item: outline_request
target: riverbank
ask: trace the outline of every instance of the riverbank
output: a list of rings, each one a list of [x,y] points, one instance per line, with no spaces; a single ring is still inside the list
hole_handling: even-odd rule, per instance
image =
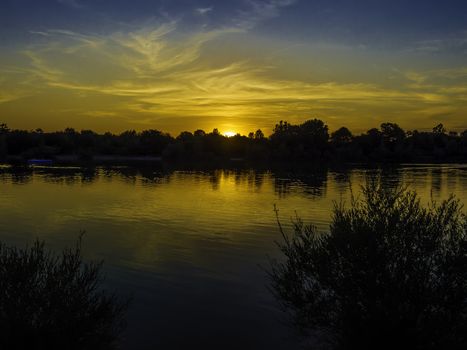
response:
[[[374,160],[346,161],[338,159],[295,159],[287,160],[271,159],[267,160],[263,159],[234,158],[210,157],[183,159],[184,158],[168,159],[161,156],[147,156],[107,155],[103,154],[84,157],[78,155],[71,154],[67,155],[58,155],[46,158],[27,158],[20,156],[6,156],[0,163],[16,166],[78,166],[82,167],[105,166],[119,166],[124,165],[140,167],[143,166],[149,166],[176,169],[193,169],[197,170],[222,168],[257,169],[289,169],[298,168],[302,169],[313,168],[311,169],[326,167],[330,168],[373,167],[391,167],[403,165],[450,164],[467,164],[467,160],[462,157],[424,157],[414,160]]]

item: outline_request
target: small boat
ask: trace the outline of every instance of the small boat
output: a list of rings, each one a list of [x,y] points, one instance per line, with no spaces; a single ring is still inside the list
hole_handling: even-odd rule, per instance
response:
[[[53,164],[53,160],[49,159],[30,159],[26,162],[30,165],[48,165]]]

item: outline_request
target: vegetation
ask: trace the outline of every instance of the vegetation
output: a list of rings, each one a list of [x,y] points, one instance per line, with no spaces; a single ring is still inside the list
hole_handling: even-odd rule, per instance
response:
[[[290,312],[296,325],[316,342],[321,341],[329,348],[344,349],[364,348],[381,349],[465,349],[467,345],[467,222],[460,203],[452,197],[439,204],[433,203],[428,207],[423,207],[415,193],[398,188],[390,189],[377,182],[372,182],[363,187],[363,198],[352,198],[350,209],[341,203],[335,205],[329,233],[318,233],[316,227],[304,225],[299,218],[294,223],[294,234],[289,237],[281,230],[284,240],[279,246],[286,258],[281,262],[273,261],[270,273],[272,289],[285,308]]]
[[[120,333],[123,329],[123,315],[126,303],[119,301],[115,296],[99,289],[101,264],[82,262],[80,240],[74,249],[67,249],[59,257],[46,250],[43,243],[37,241],[32,247],[24,249],[13,248],[0,244],[0,349],[114,349]]]
[[[56,132],[44,132],[40,129],[32,131],[18,130],[10,130],[6,124],[0,124],[0,160],[40,158],[57,158],[71,155],[82,160],[89,160],[98,155],[123,156],[152,156],[161,157],[168,161],[209,161],[239,159],[254,161],[284,161],[299,160],[308,162],[321,161],[351,162],[360,161],[395,162],[449,161],[467,161],[467,130],[461,133],[453,132],[448,133],[442,124],[435,126],[431,132],[405,131],[395,123],[383,123],[379,129],[374,128],[361,135],[353,135],[349,129],[342,127],[330,134],[327,125],[321,120],[313,119],[296,126],[282,121],[275,126],[272,134],[267,138],[260,129],[245,136],[238,135],[231,137],[222,136],[216,128],[210,134],[202,130],[191,132],[185,131],[176,137],[157,130],[133,131],[126,131],[118,135],[109,133],[99,134],[89,130],[77,131],[71,128]]]

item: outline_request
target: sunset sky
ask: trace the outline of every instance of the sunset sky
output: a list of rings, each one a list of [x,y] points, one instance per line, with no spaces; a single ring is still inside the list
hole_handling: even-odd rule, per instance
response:
[[[56,130],[68,127],[118,132],[128,129],[160,129],[176,135],[181,131],[201,128],[209,131],[216,127],[222,132],[232,131],[244,134],[259,128],[269,135],[275,123],[282,119],[295,123],[314,118],[322,118],[333,130],[344,125],[358,133],[387,121],[395,122],[407,129],[427,130],[441,122],[450,130],[467,130],[467,1],[460,0],[188,0],[1,0],[0,5],[0,123],[5,122],[12,128]]]

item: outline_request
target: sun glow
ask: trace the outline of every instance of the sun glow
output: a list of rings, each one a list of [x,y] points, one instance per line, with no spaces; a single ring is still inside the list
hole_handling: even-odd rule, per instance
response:
[[[223,135],[227,137],[232,137],[236,135],[238,133],[231,131],[226,131],[228,132],[224,132]]]

